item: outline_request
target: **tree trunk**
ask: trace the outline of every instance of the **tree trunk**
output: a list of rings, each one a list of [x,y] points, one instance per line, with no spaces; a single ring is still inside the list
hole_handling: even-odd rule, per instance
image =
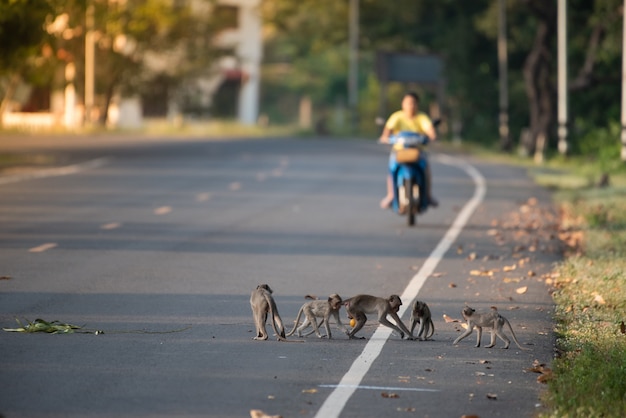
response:
[[[552,72],[551,63],[553,59],[553,54],[551,49],[555,34],[555,21],[539,20],[533,46],[524,64],[523,73],[529,106],[530,124],[530,140],[526,146],[530,147],[526,151],[527,155],[533,155],[537,150],[537,138],[543,136],[546,140],[544,144],[548,142],[550,126],[554,119],[555,106],[554,101],[555,87],[551,76]]]
[[[3,116],[8,107],[9,102],[12,100],[16,90],[21,80],[20,73],[15,73],[10,76],[8,85],[4,96],[0,102],[0,128],[4,127],[3,126]]]

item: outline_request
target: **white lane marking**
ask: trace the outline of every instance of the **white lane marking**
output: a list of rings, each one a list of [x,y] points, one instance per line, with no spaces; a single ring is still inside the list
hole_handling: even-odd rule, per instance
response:
[[[478,170],[461,159],[444,155],[440,155],[435,159],[439,162],[461,168],[471,177],[475,184],[475,191],[473,197],[468,201],[444,236],[417,273],[411,280],[401,296],[402,300],[411,302],[404,302],[398,314],[401,318],[407,308],[411,306],[419,291],[427,279],[432,273],[449,248],[456,239],[478,206],[483,200],[486,193],[486,183],[484,178]],[[337,386],[325,401],[314,418],[330,418],[339,417],[348,400],[356,390],[367,372],[380,353],[392,330],[381,325],[377,329],[360,354]]]
[[[369,390],[397,391],[404,391],[427,392],[440,392],[440,390],[436,389],[418,388],[396,387],[368,386],[353,386],[354,389]],[[317,387],[326,388],[337,388],[342,386],[340,385],[336,385],[322,384]]]
[[[46,169],[42,169],[27,173],[16,175],[12,175],[4,177],[0,177],[0,185],[19,182],[22,181],[34,179],[51,177],[62,176],[74,174],[90,169],[97,168],[103,166],[109,162],[108,158],[105,157],[63,167],[50,168]]]
[[[47,243],[36,247],[29,249],[29,252],[36,253],[43,252],[53,248],[57,247],[57,244],[55,243]]]

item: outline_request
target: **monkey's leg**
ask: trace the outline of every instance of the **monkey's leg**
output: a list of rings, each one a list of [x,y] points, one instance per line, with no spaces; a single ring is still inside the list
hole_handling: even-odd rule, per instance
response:
[[[495,336],[496,335],[505,342],[505,347],[504,345],[503,349],[508,349],[510,345],[510,341],[507,336],[506,336],[502,330],[503,329],[498,330],[494,328],[494,335],[492,333],[492,342],[495,346],[495,341],[496,337]]]
[[[473,329],[474,328],[468,325],[468,327],[466,331],[456,339],[455,340],[453,343],[453,345],[457,345],[460,341],[468,336],[472,333]]]
[[[383,316],[384,317],[379,318],[379,322],[383,325],[384,325],[394,330],[400,334],[401,339],[403,339],[405,335],[405,333],[397,326],[392,323]]]
[[[482,334],[482,327],[476,326],[477,332],[477,345],[476,343],[475,347],[480,347]]]
[[[365,314],[360,313],[354,314],[356,313],[352,313],[352,318],[354,318],[356,322],[355,326],[347,336],[351,339],[355,339],[354,335],[363,327],[367,320],[367,318]],[[365,337],[356,337],[359,339],[365,339]]]

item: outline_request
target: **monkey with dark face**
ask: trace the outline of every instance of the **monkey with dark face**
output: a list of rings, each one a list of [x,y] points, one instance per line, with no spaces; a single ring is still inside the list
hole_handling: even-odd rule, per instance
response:
[[[256,289],[251,292],[250,303],[253,314],[256,330],[255,340],[267,340],[268,336],[265,326],[268,314],[272,317],[271,323],[279,341],[286,341],[284,327],[274,300],[272,296],[273,290],[266,284],[259,284]]]
[[[435,329],[430,309],[426,303],[418,300],[416,300],[413,305],[410,321],[410,331],[412,336],[417,323],[419,326],[418,332],[415,337],[421,340],[428,340],[435,333]]]
[[[530,350],[522,347],[518,341],[509,321],[506,318],[499,314],[496,307],[492,307],[490,312],[484,313],[477,313],[473,308],[466,306],[462,311],[463,318],[467,321],[467,330],[453,342],[454,345],[472,333],[474,326],[477,330],[477,340],[476,347],[480,347],[480,342],[483,328],[491,328],[491,339],[490,344],[485,348],[490,348],[495,346],[496,339],[496,335],[505,342],[504,350],[509,348],[510,341],[503,331],[504,325],[507,325],[512,334],[513,339],[518,347],[522,350]]]
[[[302,305],[297,316],[294,327],[286,336],[291,336],[296,331],[298,336],[302,336],[302,331],[310,325],[315,329],[304,336],[307,336],[314,332],[319,338],[323,337],[319,330],[319,326],[324,324],[328,338],[332,338],[329,321],[332,315],[340,328],[348,335],[349,329],[341,322],[339,315],[339,310],[343,303],[342,298],[337,294],[332,294],[325,300],[313,300]],[[305,316],[305,319],[301,326],[297,327],[303,312]],[[323,319],[318,326],[317,321],[318,317]],[[308,296],[308,298],[313,298]]]
[[[356,323],[354,327],[348,335],[350,339],[353,339],[355,334],[363,327],[367,320],[366,314],[377,314],[379,323],[386,326],[399,333],[402,339],[406,334],[408,339],[413,339],[411,332],[405,326],[397,314],[402,302],[398,295],[392,295],[388,298],[384,298],[361,294],[353,297],[344,301],[349,317],[355,319]],[[397,326],[392,323],[387,319],[387,315],[391,316],[397,324]]]

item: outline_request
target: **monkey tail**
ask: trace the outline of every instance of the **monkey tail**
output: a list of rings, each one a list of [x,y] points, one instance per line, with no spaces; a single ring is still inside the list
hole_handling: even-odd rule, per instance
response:
[[[432,320],[432,318],[429,319],[430,325],[430,329],[431,327],[430,334],[431,335],[427,335],[426,338],[427,339],[431,338],[433,336],[435,332],[435,328],[434,324]]]
[[[303,307],[301,307],[296,318],[294,326],[292,330],[285,334],[286,337],[293,335],[295,331],[299,325],[300,319],[303,312]]]
[[[510,323],[507,319],[501,316],[511,332],[513,339],[516,344],[521,350],[528,351],[532,351],[531,349],[523,347],[521,345],[516,337],[516,336]]]

